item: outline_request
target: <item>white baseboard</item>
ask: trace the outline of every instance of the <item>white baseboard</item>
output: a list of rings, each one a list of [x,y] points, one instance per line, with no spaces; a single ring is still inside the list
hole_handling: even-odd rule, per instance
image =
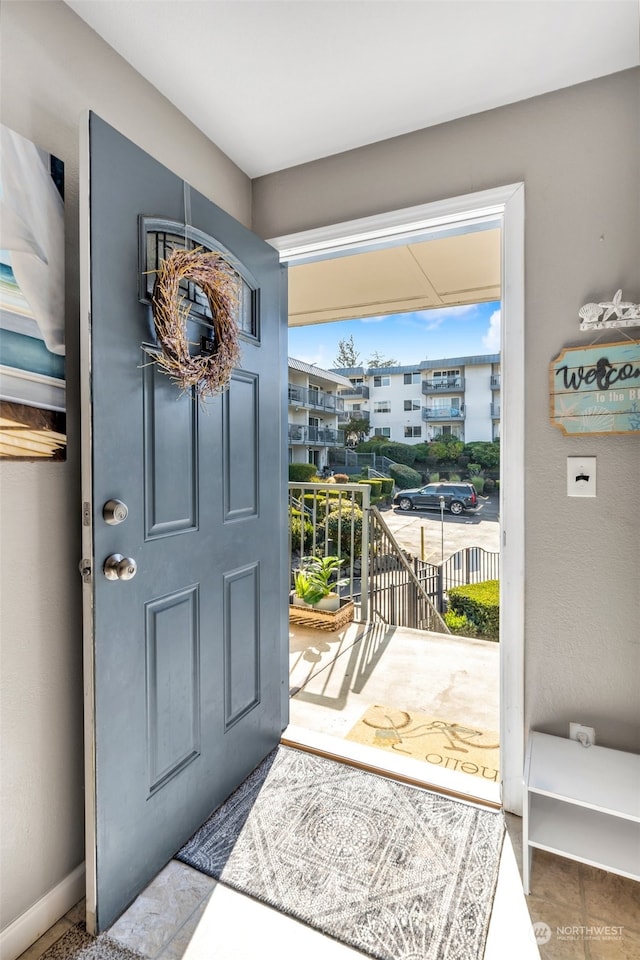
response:
[[[15,960],[73,907],[85,895],[85,866],[84,862],[15,920],[10,925],[0,932],[0,960]]]

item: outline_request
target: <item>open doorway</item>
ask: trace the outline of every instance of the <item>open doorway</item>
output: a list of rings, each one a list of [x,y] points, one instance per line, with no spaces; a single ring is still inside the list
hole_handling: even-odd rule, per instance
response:
[[[281,250],[281,259],[292,267],[298,264],[317,263],[366,250],[398,249],[437,237],[447,238],[497,227],[500,233],[499,252],[502,274],[502,416],[499,421],[503,452],[500,474],[500,511],[502,518],[500,596],[503,641],[500,645],[500,724],[502,752],[501,799],[506,808],[518,813],[520,804],[519,785],[522,755],[522,629],[523,625],[521,572],[522,568],[522,428],[523,407],[521,394],[522,340],[522,265],[523,187],[517,185],[493,191],[347,224],[342,224],[305,234],[270,241]],[[437,390],[449,368],[429,370],[429,391]],[[366,643],[372,657],[385,642],[373,634]],[[447,412],[461,409],[459,404],[449,403]],[[445,777],[445,787],[451,788],[451,777]],[[439,413],[441,406],[439,402],[431,408]],[[377,311],[371,303],[368,310],[374,315]],[[510,413],[505,415],[508,396]],[[324,320],[339,319],[325,315]]]

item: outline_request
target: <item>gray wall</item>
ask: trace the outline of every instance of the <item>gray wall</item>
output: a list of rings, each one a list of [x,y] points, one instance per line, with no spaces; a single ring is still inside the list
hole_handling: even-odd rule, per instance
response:
[[[640,68],[276,173],[254,181],[254,230],[267,238],[520,181],[525,181],[526,333],[526,572],[525,677],[527,725],[547,732],[567,735],[569,719],[593,723],[600,744],[640,750],[640,643],[639,509],[640,437],[627,435],[588,439],[565,438],[549,422],[548,364],[566,344],[587,344],[590,338],[578,330],[577,310],[583,303],[610,297],[621,286],[626,299],[640,302]],[[598,495],[595,500],[566,498],[566,456],[595,454],[598,467]]]
[[[81,617],[81,591],[77,564],[80,557],[80,497],[78,376],[79,283],[78,242],[78,187],[79,123],[89,107],[240,220],[251,222],[251,182],[228,158],[61,2],[2,2],[2,122],[64,160],[66,180],[67,352],[69,457],[67,463],[0,463],[0,520],[2,532],[1,660],[0,687],[1,770],[0,923],[2,929],[63,879],[84,860]]]

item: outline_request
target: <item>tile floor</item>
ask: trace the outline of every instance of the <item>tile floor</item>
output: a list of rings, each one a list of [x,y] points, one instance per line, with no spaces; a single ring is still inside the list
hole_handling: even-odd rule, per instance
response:
[[[472,641],[452,645],[449,638],[421,635],[419,645],[411,632],[354,624],[339,634],[307,635],[299,629],[291,635],[290,684],[293,689],[289,738],[295,740],[306,724],[306,738],[321,745],[343,737],[372,702],[389,703],[389,698],[402,697],[406,708],[489,729],[497,729],[498,645]],[[640,960],[640,884],[538,850],[533,855],[531,896],[525,897],[520,880],[522,853],[521,820],[510,813],[484,960]],[[355,960],[363,955],[260,903],[231,890],[177,861],[172,860],[109,931],[111,938],[153,960],[300,960]],[[47,949],[82,919],[83,907],[80,903],[24,953],[19,960],[38,960]],[[477,782],[479,778],[442,770],[454,779],[442,785],[456,787],[456,777]],[[402,759],[414,767],[410,774],[432,764]],[[383,751],[354,745],[377,755]],[[407,688],[406,677],[413,677],[412,691]],[[533,923],[541,941],[538,949]],[[384,669],[376,669],[384,656]]]

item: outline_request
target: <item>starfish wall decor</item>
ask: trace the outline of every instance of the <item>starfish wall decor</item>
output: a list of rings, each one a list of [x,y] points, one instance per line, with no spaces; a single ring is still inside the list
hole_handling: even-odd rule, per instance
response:
[[[581,330],[587,330],[633,326],[640,326],[640,304],[622,301],[622,290],[618,290],[611,301],[596,303],[586,303],[578,312]]]

